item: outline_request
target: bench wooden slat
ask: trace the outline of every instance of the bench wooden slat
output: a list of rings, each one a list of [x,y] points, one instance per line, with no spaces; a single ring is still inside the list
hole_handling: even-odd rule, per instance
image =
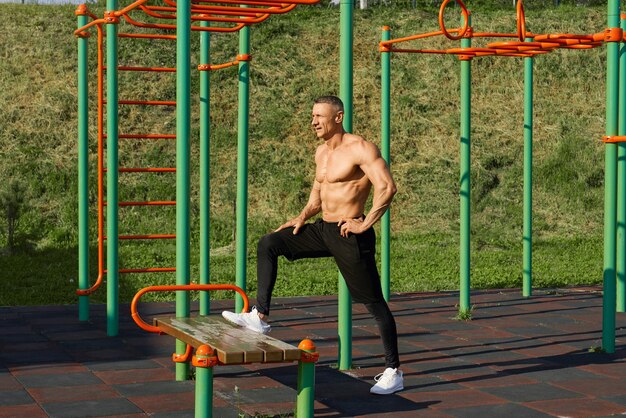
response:
[[[187,318],[159,317],[155,319],[155,324],[164,332],[196,348],[204,343],[215,349],[220,362],[224,364],[235,364],[261,362],[297,361],[300,357],[300,350],[294,346],[268,336],[247,330],[230,323],[218,315]]]

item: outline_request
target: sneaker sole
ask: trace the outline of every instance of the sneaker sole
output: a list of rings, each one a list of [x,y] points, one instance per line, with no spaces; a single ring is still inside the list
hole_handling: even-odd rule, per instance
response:
[[[371,394],[378,395],[388,395],[393,394],[397,392],[401,391],[405,388],[403,387],[399,387],[401,388],[395,388],[397,389],[381,392],[376,392],[370,391]]]

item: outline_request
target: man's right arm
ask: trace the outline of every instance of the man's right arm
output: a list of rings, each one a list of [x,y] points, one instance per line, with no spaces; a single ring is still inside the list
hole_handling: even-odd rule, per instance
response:
[[[306,221],[320,212],[322,209],[321,192],[320,194],[321,186],[317,180],[315,180],[307,203],[299,215],[279,227],[275,232],[276,232],[289,227],[294,227],[293,235],[297,234]]]

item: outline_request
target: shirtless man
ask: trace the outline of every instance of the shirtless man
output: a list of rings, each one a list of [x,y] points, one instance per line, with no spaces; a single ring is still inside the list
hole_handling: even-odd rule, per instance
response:
[[[318,146],[315,156],[316,168],[315,179],[308,202],[299,215],[280,226],[277,230],[261,238],[258,245],[257,277],[258,283],[257,305],[250,313],[223,312],[223,316],[230,321],[255,331],[265,333],[269,332],[270,328],[266,321],[269,315],[271,298],[277,275],[278,256],[283,256],[291,261],[303,258],[334,257],[354,301],[364,304],[377,323],[385,351],[386,370],[375,378],[377,382],[370,391],[375,394],[390,394],[403,389],[403,374],[398,368],[400,364],[397,345],[397,334],[395,321],[384,299],[375,260],[375,234],[372,226],[379,220],[390,205],[396,191],[396,187],[385,162],[376,146],[359,136],[347,133],[343,129],[344,108],[340,99],[334,96],[325,96],[316,99],[312,113],[312,127],[318,138],[323,139],[324,143]],[[372,207],[366,216],[364,210],[372,185],[374,190]],[[304,222],[321,212],[323,218],[311,223]]]

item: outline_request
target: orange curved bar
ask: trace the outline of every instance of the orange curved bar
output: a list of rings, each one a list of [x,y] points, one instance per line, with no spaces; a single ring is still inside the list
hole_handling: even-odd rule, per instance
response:
[[[113,11],[113,15],[117,17],[120,17],[125,14],[136,8],[141,6],[145,3],[149,1],[150,0],[138,0],[124,8],[119,10]]]
[[[517,0],[516,8],[517,28],[518,39],[522,42],[526,39],[526,26],[524,9],[522,0]]]
[[[188,285],[172,285],[152,286],[141,289],[134,297],[131,303],[131,316],[138,326],[144,330],[150,332],[162,334],[160,328],[148,324],[142,320],[138,312],[137,305],[140,299],[145,293],[152,292],[190,291],[203,291],[226,290],[234,291],[240,294],[243,300],[243,307],[242,312],[248,312],[249,301],[245,292],[239,286],[224,284],[190,284]]]
[[[453,40],[458,40],[462,38],[466,33],[468,29],[469,25],[469,13],[464,3],[460,0],[454,0],[461,8],[462,14],[464,18],[464,24],[457,35],[451,35],[449,31],[446,30],[444,22],[444,15],[445,9],[447,5],[451,0],[443,0],[439,12],[439,25],[443,33],[448,39]]]
[[[187,343],[186,348],[186,349],[184,354],[173,353],[172,356],[172,361],[176,363],[183,363],[188,362],[192,352],[192,346],[188,344]]]
[[[560,44],[555,42],[520,42],[514,41],[512,42],[497,42],[488,44],[488,48],[502,49],[506,49],[514,51],[519,51],[521,52],[525,51],[538,50],[549,50],[554,49],[560,47]]]
[[[285,4],[277,4],[270,7],[262,8],[245,8],[229,6],[216,6],[194,5],[191,6],[191,13],[210,13],[218,15],[247,16],[256,16],[259,14],[284,14],[294,9],[298,5],[294,4],[287,5]],[[152,11],[159,11],[176,12],[176,7],[156,6],[143,6]]]

